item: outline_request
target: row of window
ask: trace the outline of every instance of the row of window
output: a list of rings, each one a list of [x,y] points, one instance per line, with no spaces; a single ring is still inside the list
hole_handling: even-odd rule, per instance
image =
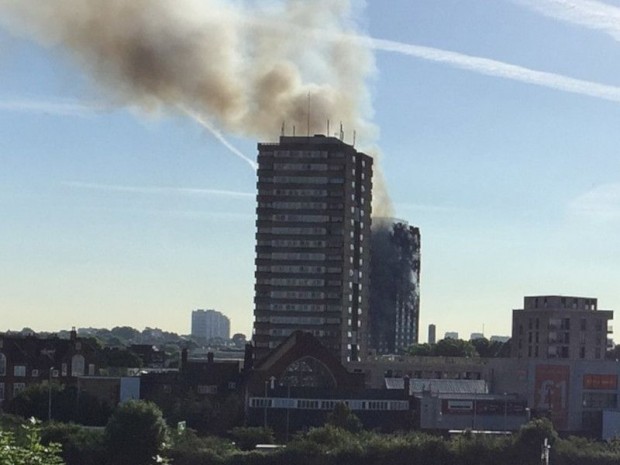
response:
[[[259,265],[257,268],[258,271],[261,271],[277,273],[285,273],[308,274],[336,273],[341,273],[341,268],[337,267],[313,266],[301,265],[273,265],[269,266],[263,265]]]
[[[297,248],[322,248],[327,246],[327,241],[323,240],[308,240],[304,239],[300,240],[296,239],[276,239],[272,240],[258,240],[257,243],[260,246],[284,247]]]
[[[596,300],[585,299],[583,308],[586,310],[596,310]],[[570,305],[571,308],[576,309],[580,306],[578,304],[580,299],[576,298],[572,298],[572,301]],[[563,308],[568,308],[567,303],[567,297],[561,297],[561,303]],[[543,299],[542,306],[547,309],[548,306],[548,300],[545,296]],[[537,308],[539,307],[539,298],[535,298],[535,302],[534,307]]]
[[[270,177],[264,176],[259,179],[260,182],[271,182],[277,184],[344,184],[345,180],[341,177],[311,176],[276,176]]]
[[[328,151],[312,151],[304,150],[306,151],[296,150],[278,150],[273,152],[261,152],[266,156],[272,156],[275,158],[283,158],[306,159],[324,159],[328,158]],[[339,154],[332,154],[332,158],[343,158],[343,154],[337,153]]]
[[[257,284],[265,284],[275,286],[292,286],[315,287],[321,287],[325,286],[325,280],[321,279],[315,279],[283,278],[271,278],[269,279],[257,279]],[[333,285],[338,286],[341,282],[337,281]]]
[[[549,318],[547,325],[547,329],[554,330],[570,330],[571,326],[571,318]],[[536,330],[540,329],[540,318],[528,318],[528,330],[536,329]],[[594,322],[594,329],[597,331],[603,331],[604,327],[604,319],[596,319]],[[580,325],[579,329],[586,332],[588,324],[586,318],[580,318]],[[523,325],[519,325],[519,334],[523,334],[524,330]]]
[[[314,202],[301,202],[279,201],[275,201],[273,202],[259,202],[259,207],[264,208],[284,209],[297,210],[325,210],[327,209],[340,210],[344,208],[344,204],[340,203]]]
[[[327,235],[327,229],[323,227],[276,227],[268,228],[258,227],[258,233],[260,234],[264,233],[268,234],[285,235]]]
[[[331,292],[309,291],[273,291],[268,295],[275,299],[326,299],[324,298],[333,299],[339,299],[342,295],[338,292]]]
[[[342,400],[320,399],[271,398],[259,397],[250,398],[250,406],[253,408],[285,408],[311,410],[327,410],[332,411],[338,404],[343,403],[348,406],[351,410],[374,411],[400,411],[409,410],[409,401],[385,400],[372,400],[366,399],[362,400],[354,399]]]
[[[322,325],[327,322],[325,318],[311,317],[294,317],[284,316],[282,317],[269,317],[269,323],[274,324],[280,324],[303,325]]]
[[[270,254],[268,253],[264,254],[260,253],[258,254],[258,258],[270,258],[274,260],[300,260],[319,261],[324,261],[328,256],[324,253],[313,253],[291,252],[289,253],[275,252]]]
[[[302,197],[306,198],[311,197],[325,197],[329,196],[329,191],[326,189],[299,189],[291,188],[287,189],[281,188],[277,188],[275,189],[261,189],[259,194],[287,197]],[[340,196],[340,193],[333,192],[335,195]]]
[[[263,304],[259,303],[256,307],[257,310],[281,311],[306,312],[321,312],[325,311],[332,312],[340,312],[341,309],[339,305],[308,304],[290,303],[275,303]]]
[[[270,216],[272,221],[287,222],[312,223],[324,223],[330,221],[330,215],[307,215],[285,214],[275,214]],[[334,217],[334,222],[341,222],[341,217]]]
[[[83,376],[85,371],[85,360],[83,356],[78,353],[71,358],[71,372],[72,376]],[[13,377],[27,377],[27,369],[26,365],[13,365]],[[7,357],[2,353],[0,353],[0,376],[7,376]],[[32,369],[29,376],[37,378],[40,374],[38,369]],[[67,376],[67,371],[68,365],[64,362],[62,365],[62,376]],[[89,366],[89,371],[91,371],[91,366],[94,373],[94,365]]]
[[[14,397],[18,394],[25,389],[26,385],[25,383],[20,382],[18,383],[13,383],[12,386],[12,396]],[[7,386],[9,390],[10,388],[11,390],[11,384],[7,384],[5,388],[5,383],[0,383],[0,402],[4,401],[6,398],[6,394]]]
[[[329,169],[334,170],[338,170],[342,169],[342,165],[329,165],[325,163],[274,163],[272,168],[278,171],[326,171]]]
[[[549,346],[548,349],[547,357],[551,359],[556,358],[562,358],[566,359],[570,357],[570,351],[569,346]],[[535,346],[529,345],[527,352],[527,356],[536,358],[539,357],[539,345],[533,345]],[[603,358],[603,353],[601,348],[597,347],[594,351],[594,358],[599,359]],[[579,359],[586,359],[586,347],[582,345],[579,349]],[[519,341],[519,349],[521,349],[521,341]],[[521,351],[519,351],[519,357],[521,357]]]
[[[340,261],[342,257],[338,254],[330,254],[318,253],[292,252],[288,253],[278,252],[271,253],[267,252],[257,252],[257,259],[267,259],[287,261],[323,261],[327,260],[332,261]],[[351,257],[351,263],[353,263],[353,257]],[[330,272],[331,267],[327,270]]]

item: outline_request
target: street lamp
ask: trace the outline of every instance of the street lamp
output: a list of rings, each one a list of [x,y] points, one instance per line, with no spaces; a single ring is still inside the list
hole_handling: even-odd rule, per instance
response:
[[[291,392],[290,379],[288,383],[287,381],[287,400],[286,421],[286,443],[288,443],[289,438],[290,416],[290,398]]]
[[[264,386],[265,384],[264,397],[264,428],[267,428],[267,406],[268,400],[267,400],[269,381],[265,379]]]
[[[507,430],[507,393],[505,392],[503,393],[504,397],[504,432],[508,431]]]
[[[52,375],[54,368],[55,367],[51,367],[49,368],[48,379],[48,422],[51,421],[52,396]]]
[[[545,438],[541,449],[541,459],[542,465],[549,465],[549,459],[550,451],[551,447],[548,442],[548,438]]]

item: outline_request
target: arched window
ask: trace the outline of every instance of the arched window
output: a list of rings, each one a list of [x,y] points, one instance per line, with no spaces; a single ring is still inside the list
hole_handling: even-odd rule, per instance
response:
[[[335,378],[329,370],[323,363],[316,359],[308,356],[297,360],[288,366],[280,378],[279,383],[285,386],[319,387],[323,388],[336,388],[336,383]]]
[[[0,353],[0,376],[5,376],[6,374],[6,358],[4,354]]]
[[[71,364],[71,375],[74,376],[82,376],[84,375],[85,367],[85,360],[83,356],[78,354],[72,357]]]

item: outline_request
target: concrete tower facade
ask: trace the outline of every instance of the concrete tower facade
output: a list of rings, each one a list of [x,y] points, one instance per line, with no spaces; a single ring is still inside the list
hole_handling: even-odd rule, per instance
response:
[[[210,309],[207,310],[199,309],[192,312],[191,331],[191,335],[195,337],[203,338],[207,340],[213,338],[220,338],[226,340],[230,338],[230,319],[220,312]]]
[[[372,174],[373,159],[336,138],[323,136],[303,137],[282,137],[278,143],[262,143],[258,145],[258,176],[254,342],[256,358],[261,358],[281,343],[295,330],[310,332],[344,362],[358,360],[365,350],[365,335],[368,310]]]

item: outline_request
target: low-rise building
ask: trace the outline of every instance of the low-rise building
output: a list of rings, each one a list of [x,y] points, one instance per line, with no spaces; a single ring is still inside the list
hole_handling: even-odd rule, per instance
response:
[[[513,310],[512,321],[512,337],[511,356],[517,358],[555,360],[559,359],[590,360],[601,360],[605,358],[608,342],[608,336],[612,331],[609,321],[613,319],[613,310],[599,310],[596,298],[573,297],[548,295],[524,297],[524,308]]]
[[[0,334],[0,408],[5,401],[9,401],[29,385],[52,381],[58,383],[75,385],[78,377],[97,375],[100,367],[99,347],[91,340],[77,337],[75,330],[71,330],[69,339],[63,339],[56,337],[50,337],[40,338],[33,334],[29,336]]]

